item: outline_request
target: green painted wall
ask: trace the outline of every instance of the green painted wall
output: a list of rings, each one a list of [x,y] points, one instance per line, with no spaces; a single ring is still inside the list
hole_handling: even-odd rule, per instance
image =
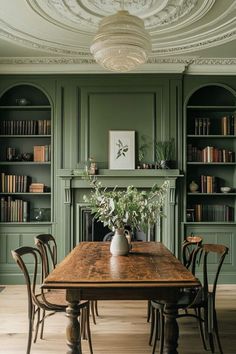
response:
[[[0,227],[0,238],[1,254],[0,265],[3,274],[1,278],[3,282],[13,282],[18,281],[18,274],[9,257],[9,249],[16,247],[33,237],[34,231],[38,233],[50,229],[57,239],[59,248],[59,259],[63,258],[73,246],[73,233],[76,227],[71,221],[70,215],[74,212],[75,200],[64,203],[66,199],[63,180],[58,176],[60,171],[64,169],[71,170],[84,165],[90,156],[94,157],[98,163],[98,168],[108,168],[108,132],[113,129],[126,130],[136,130],[136,163],[141,136],[146,136],[150,142],[146,157],[147,162],[154,162],[155,153],[152,143],[159,140],[165,140],[173,137],[175,141],[175,148],[176,168],[183,170],[185,155],[183,149],[183,142],[185,138],[183,123],[183,103],[188,96],[195,88],[208,83],[221,82],[236,89],[235,77],[209,76],[189,76],[173,74],[146,74],[118,75],[114,74],[104,75],[77,75],[29,75],[25,76],[17,75],[0,76],[0,93],[13,85],[26,82],[41,87],[50,99],[53,109],[53,141],[54,149],[53,178],[54,183],[53,206],[53,223],[48,227],[34,229],[31,234],[28,226],[21,227],[19,231],[15,233],[15,226]],[[184,191],[184,183],[180,180],[177,185],[175,225],[178,231],[179,245],[186,231],[181,223],[183,219],[183,207],[182,198]],[[236,249],[235,244],[232,240],[232,250],[230,258],[231,265],[228,273],[227,282],[235,282],[235,273],[234,256]],[[15,276],[8,277],[9,273]]]

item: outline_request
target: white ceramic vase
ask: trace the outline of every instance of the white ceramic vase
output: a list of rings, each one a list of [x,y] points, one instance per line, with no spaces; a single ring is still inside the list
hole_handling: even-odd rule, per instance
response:
[[[125,231],[122,227],[121,229],[117,229],[116,228],[115,233],[111,241],[110,247],[110,251],[112,255],[117,256],[127,255],[129,252],[130,246],[128,242],[127,238],[125,234]]]

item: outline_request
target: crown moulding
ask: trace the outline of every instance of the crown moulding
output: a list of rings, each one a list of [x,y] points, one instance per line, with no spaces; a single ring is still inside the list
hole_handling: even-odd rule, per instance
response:
[[[111,73],[102,68],[91,59],[82,59],[74,57],[13,57],[0,58],[0,74],[43,74],[84,73],[93,74],[98,73],[105,74],[111,74]],[[185,57],[176,57],[172,58],[152,58],[145,64],[128,74],[131,75],[137,73],[177,73],[209,75],[235,75],[236,71],[236,58],[207,58]]]

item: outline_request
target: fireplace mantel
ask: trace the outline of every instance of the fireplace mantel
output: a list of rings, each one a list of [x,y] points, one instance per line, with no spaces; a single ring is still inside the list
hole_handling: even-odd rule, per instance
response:
[[[154,184],[161,185],[165,180],[169,180],[170,186],[165,208],[166,218],[162,221],[161,230],[156,241],[161,241],[173,252],[177,255],[178,247],[178,237],[177,239],[178,226],[176,221],[178,217],[178,204],[176,200],[176,183],[178,178],[183,177],[179,170],[175,169],[157,170],[146,169],[134,170],[115,170],[101,169],[98,174],[94,176],[96,178],[101,182],[103,187],[112,188],[116,186],[120,188],[125,188],[129,185],[132,185],[138,188],[151,188]],[[64,169],[59,171],[58,175],[64,182],[64,211],[67,216],[68,222],[68,227],[66,231],[70,236],[71,242],[71,246],[74,246],[74,243],[81,241],[78,228],[78,216],[76,210],[84,204],[83,199],[83,195],[89,192],[91,188],[91,183],[88,178],[85,178],[83,170],[76,169],[72,170]]]

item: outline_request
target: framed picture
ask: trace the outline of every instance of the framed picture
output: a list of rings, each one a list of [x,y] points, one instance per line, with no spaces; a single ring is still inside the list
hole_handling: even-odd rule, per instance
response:
[[[135,169],[135,131],[130,131],[110,130],[109,133],[109,169],[131,169],[129,170]]]

